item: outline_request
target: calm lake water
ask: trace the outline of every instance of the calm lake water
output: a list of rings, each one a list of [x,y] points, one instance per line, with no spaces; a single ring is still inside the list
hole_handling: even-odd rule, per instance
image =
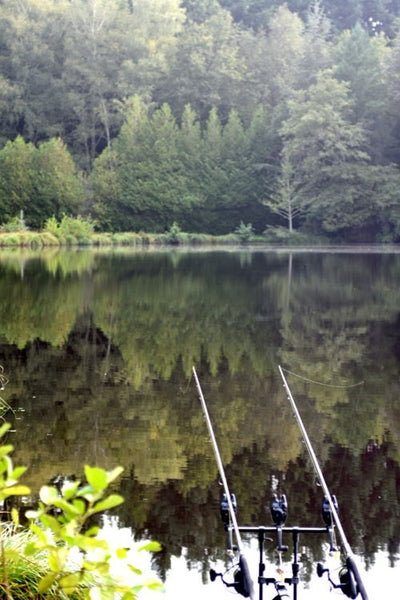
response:
[[[160,540],[164,550],[154,558],[152,567],[165,582],[167,600],[189,593],[192,597],[229,598],[220,582],[208,583],[208,569],[226,564],[226,537],[218,514],[221,485],[191,370],[195,364],[209,408],[231,489],[237,496],[240,525],[271,525],[269,508],[272,492],[285,493],[290,507],[287,525],[321,525],[321,495],[279,377],[278,364],[284,368],[332,493],[336,494],[345,531],[355,552],[361,557],[372,591],[397,585],[400,532],[400,381],[400,255],[394,251],[342,251],[338,252],[236,251],[97,251],[1,252],[0,257],[0,362],[9,381],[1,396],[13,409],[5,417],[13,423],[14,461],[30,467],[24,480],[34,492],[55,477],[81,476],[84,463],[110,468],[121,464],[125,470],[118,486],[126,504],[106,522],[113,532]],[[315,578],[315,562],[329,558],[326,535],[301,537],[301,598],[323,598],[329,596],[329,583]],[[266,549],[268,577],[276,572],[275,540]],[[256,540],[245,538],[256,570],[258,561]],[[284,558],[288,577],[290,573],[291,551]],[[265,589],[265,598],[274,597],[273,590]]]

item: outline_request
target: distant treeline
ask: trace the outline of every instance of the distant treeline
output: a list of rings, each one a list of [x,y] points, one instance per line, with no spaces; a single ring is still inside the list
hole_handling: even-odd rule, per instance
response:
[[[92,216],[101,231],[165,231],[175,222],[186,231],[222,234],[233,231],[241,222],[252,224],[256,234],[275,226],[344,241],[400,241],[400,112],[400,2],[293,0],[286,3],[272,0],[134,0],[11,0],[0,4],[0,202],[3,223],[14,218],[23,209],[27,226],[39,229],[52,215],[61,220],[63,214]]]

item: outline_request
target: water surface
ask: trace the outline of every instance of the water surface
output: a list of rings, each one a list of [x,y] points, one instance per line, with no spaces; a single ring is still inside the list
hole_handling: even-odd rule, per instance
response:
[[[184,586],[194,596],[227,597],[218,583],[205,587],[209,566],[226,563],[225,536],[219,517],[220,486],[203,416],[191,373],[192,364],[196,366],[211,413],[230,485],[237,497],[241,524],[271,524],[269,505],[272,492],[285,493],[289,503],[288,525],[321,525],[321,495],[280,381],[277,365],[283,366],[332,492],[337,495],[344,526],[354,550],[360,554],[372,580],[392,577],[399,552],[399,461],[400,255],[395,252],[342,252],[235,251],[77,251],[0,254],[0,362],[9,381],[2,396],[14,410],[6,415],[14,424],[15,462],[30,467],[25,480],[34,491],[55,477],[81,476],[83,463],[110,468],[120,464],[125,470],[118,486],[126,501],[116,518],[120,528],[127,528],[138,538],[152,537],[161,541],[165,550],[155,558],[153,567],[166,582],[170,599]],[[314,590],[314,564],[327,556],[326,537],[302,538],[302,583]],[[273,542],[266,548],[272,574],[276,559]],[[290,551],[285,558],[290,575]],[[311,591],[299,597],[314,597]]]

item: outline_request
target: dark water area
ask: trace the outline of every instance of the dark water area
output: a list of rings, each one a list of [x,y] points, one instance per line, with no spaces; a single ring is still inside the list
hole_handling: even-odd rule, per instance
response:
[[[195,364],[209,407],[230,487],[237,497],[239,522],[248,525],[270,525],[269,503],[273,492],[286,494],[289,506],[288,525],[321,526],[322,496],[279,377],[278,366],[282,364],[332,493],[336,494],[345,531],[371,582],[390,581],[397,569],[400,538],[400,403],[400,255],[395,252],[181,251],[111,251],[0,253],[0,363],[9,382],[1,395],[11,408],[4,416],[13,426],[14,461],[29,467],[24,479],[34,493],[55,477],[82,476],[83,464],[125,468],[117,487],[126,500],[114,517],[119,528],[131,530],[136,539],[158,539],[164,550],[154,558],[153,568],[165,582],[168,600],[184,590],[194,596],[224,598],[228,594],[218,582],[208,585],[208,568],[226,562],[226,537],[218,514],[221,485],[191,370]],[[315,563],[327,557],[327,537],[313,536],[302,539],[302,597],[323,598],[330,588],[324,580],[323,591],[313,596]],[[267,545],[266,554],[269,568],[276,569],[275,542]],[[290,572],[291,551],[283,558]],[[245,540],[253,553],[254,540]]]

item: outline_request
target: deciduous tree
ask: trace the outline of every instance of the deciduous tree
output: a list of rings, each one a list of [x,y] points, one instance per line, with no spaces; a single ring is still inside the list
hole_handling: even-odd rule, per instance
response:
[[[30,223],[31,207],[32,198],[34,190],[33,169],[33,163],[36,150],[32,143],[26,143],[20,135],[12,143],[10,140],[0,152],[0,204],[3,223],[19,214],[23,209],[28,224]]]
[[[240,32],[234,24],[229,13],[219,7],[216,12],[203,22],[189,22],[180,36],[174,60],[158,92],[162,97],[169,104],[176,115],[181,114],[185,105],[190,104],[204,124],[212,107],[218,107],[218,112],[225,121],[231,109],[239,107],[239,101],[246,65],[240,54],[239,47]]]
[[[369,156],[365,150],[366,136],[362,126],[352,123],[352,105],[347,84],[336,80],[328,70],[319,75],[316,83],[307,90],[298,92],[295,98],[289,102],[289,116],[282,127],[283,145],[283,164],[289,168],[293,174],[291,187],[295,192],[296,208],[304,212],[309,223],[317,224],[326,232],[342,232],[358,226],[362,229],[373,215],[375,209],[371,184],[371,171],[369,165]]]
[[[388,46],[388,40],[382,35],[370,37],[365,29],[359,23],[350,31],[344,32],[339,39],[334,51],[336,66],[334,70],[335,75],[339,80],[347,82],[350,86],[350,90],[354,103],[354,118],[356,122],[362,123],[369,137],[369,150],[375,164],[387,163],[390,156],[390,149],[392,145],[392,121],[388,113],[387,86],[386,74],[391,51]]]

